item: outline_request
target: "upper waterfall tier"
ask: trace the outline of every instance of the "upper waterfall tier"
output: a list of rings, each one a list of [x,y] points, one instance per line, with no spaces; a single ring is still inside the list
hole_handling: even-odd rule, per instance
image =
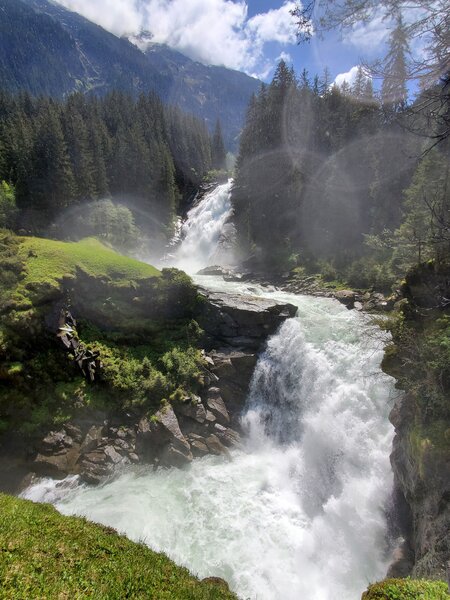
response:
[[[234,236],[234,227],[229,221],[232,213],[232,209],[230,200],[232,183],[231,178],[227,183],[219,186],[209,193],[189,211],[187,217],[182,226],[180,234],[181,242],[177,248],[174,256],[173,265],[191,274],[195,273],[202,268],[212,264],[226,265],[232,262],[232,251],[231,247]]]

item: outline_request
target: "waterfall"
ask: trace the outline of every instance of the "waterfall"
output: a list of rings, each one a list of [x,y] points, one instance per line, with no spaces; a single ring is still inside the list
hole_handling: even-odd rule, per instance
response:
[[[232,261],[231,239],[233,235],[233,226],[228,222],[232,212],[230,199],[232,180],[225,184],[220,185],[189,211],[178,235],[181,241],[176,250],[172,261],[173,265],[192,274],[206,266],[215,265],[226,265]]]
[[[109,525],[167,555],[201,577],[222,576],[240,597],[255,600],[358,600],[369,582],[384,577],[389,559],[385,509],[393,482],[389,461],[393,432],[388,420],[394,381],[379,370],[385,336],[359,312],[348,310],[335,300],[288,294],[238,282],[225,282],[216,277],[197,278],[212,289],[244,294],[251,293],[297,305],[298,316],[285,322],[268,343],[256,366],[242,423],[246,441],[244,448],[232,451],[231,460],[209,456],[194,461],[189,468],[151,471],[146,466],[130,468],[115,479],[99,487],[82,486],[74,476],[58,483],[45,478],[24,492],[24,498],[52,502],[63,514],[81,514],[92,520]],[[223,225],[229,214],[229,184],[217,188],[189,213],[176,261],[192,271],[214,261]]]

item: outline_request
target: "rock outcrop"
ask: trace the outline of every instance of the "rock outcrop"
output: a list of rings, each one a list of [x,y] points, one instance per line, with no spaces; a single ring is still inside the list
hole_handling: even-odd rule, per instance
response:
[[[450,572],[450,483],[449,404],[450,365],[447,357],[448,331],[450,279],[448,270],[437,270],[433,264],[426,264],[416,268],[407,278],[402,290],[404,298],[396,304],[401,314],[400,327],[393,329],[393,343],[387,350],[382,365],[384,370],[398,380],[398,386],[406,391],[397,401],[389,417],[396,430],[391,458],[395,482],[394,498],[396,522],[405,541],[399,551],[389,572],[389,576],[406,576],[446,579]]]
[[[401,533],[405,539],[400,563],[389,573],[395,576],[411,574],[415,577],[433,577],[445,579],[449,573],[450,541],[450,458],[448,453],[417,433],[415,424],[420,417],[417,413],[417,401],[413,394],[407,392],[395,405],[390,415],[390,419],[395,428],[395,435],[391,457],[391,462],[395,478],[397,519]],[[410,572],[405,573],[395,570],[404,566],[405,558],[409,558]]]
[[[189,394],[163,406],[152,416],[136,414],[120,415],[105,415],[77,420],[66,424],[60,430],[49,432],[38,445],[30,470],[40,475],[48,475],[58,478],[75,472],[87,483],[96,484],[111,476],[125,466],[140,463],[164,467],[183,467],[195,459],[209,454],[229,456],[229,450],[241,444],[240,417],[245,406],[249,386],[259,352],[268,338],[284,320],[295,315],[297,307],[256,297],[245,297],[203,292],[206,297],[199,320],[206,333],[203,374],[203,386],[199,394]]]
[[[211,348],[218,342],[226,346],[256,350],[260,349],[268,337],[273,334],[285,319],[295,316],[298,308],[288,303],[281,303],[256,296],[233,295],[222,293],[214,293],[203,290],[204,294],[208,300],[198,320],[201,327],[205,330],[207,337],[207,342]]]

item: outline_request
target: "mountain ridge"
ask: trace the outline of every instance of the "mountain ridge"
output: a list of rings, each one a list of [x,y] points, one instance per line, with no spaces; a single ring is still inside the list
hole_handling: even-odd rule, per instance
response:
[[[118,37],[79,15],[50,0],[0,0],[0,10],[3,14],[0,24],[0,87],[15,92],[26,91],[34,95],[61,97],[77,91],[88,94],[103,95],[116,88],[136,96],[141,93],[156,92],[164,102],[177,105],[183,110],[204,118],[211,131],[217,119],[221,120],[227,149],[235,150],[249,99],[259,89],[260,82],[240,72],[217,66],[205,66],[162,44],[151,43],[144,52],[127,38]]]

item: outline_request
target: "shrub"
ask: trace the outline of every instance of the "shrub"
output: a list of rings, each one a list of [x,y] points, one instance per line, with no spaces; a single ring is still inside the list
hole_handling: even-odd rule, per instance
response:
[[[406,579],[389,579],[379,583],[370,586],[368,590],[362,595],[362,600],[448,600],[450,597],[448,591],[448,587],[446,583],[439,581],[413,580],[408,578]]]

